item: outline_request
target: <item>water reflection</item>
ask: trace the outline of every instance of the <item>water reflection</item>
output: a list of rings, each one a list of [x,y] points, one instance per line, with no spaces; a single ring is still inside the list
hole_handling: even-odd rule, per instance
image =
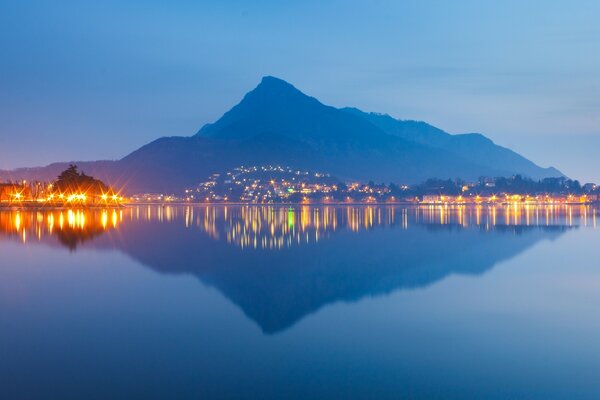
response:
[[[123,219],[123,210],[94,210],[71,209],[67,210],[23,211],[0,211],[0,233],[10,237],[16,237],[24,243],[31,241],[43,241],[48,237],[56,237],[59,243],[74,251],[78,245],[97,237],[110,229],[115,229]]]
[[[192,274],[206,284],[216,288],[236,305],[266,333],[280,332],[325,305],[338,301],[355,301],[366,296],[382,295],[397,290],[423,288],[453,274],[480,275],[501,261],[516,255],[543,239],[553,239],[576,226],[596,227],[597,209],[589,206],[529,206],[434,206],[418,207],[372,206],[315,207],[309,206],[228,206],[182,207],[140,206],[117,210],[7,211],[0,211],[0,232],[4,237],[18,240],[28,245],[36,243],[65,246],[74,251],[89,248],[119,250],[155,271],[167,274]]]
[[[359,207],[311,206],[285,207],[281,206],[211,206],[202,207],[154,206],[150,205],[119,209],[85,209],[42,211],[0,211],[0,233],[21,238],[24,243],[32,239],[42,240],[43,236],[58,236],[61,243],[72,249],[104,232],[118,228],[120,224],[140,222],[181,223],[188,229],[198,229],[217,241],[224,241],[242,248],[279,249],[305,243],[318,242],[339,230],[358,232],[378,227],[397,227],[406,230],[412,225],[425,225],[456,226],[462,228],[475,227],[490,230],[500,226],[596,226],[597,208],[587,205],[575,206],[563,205],[537,206],[533,205],[481,206],[451,206],[447,205],[412,207],[370,206]]]

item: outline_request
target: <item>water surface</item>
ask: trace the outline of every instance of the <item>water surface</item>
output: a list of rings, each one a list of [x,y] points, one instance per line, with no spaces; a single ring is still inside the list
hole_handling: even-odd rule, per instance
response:
[[[0,211],[0,374],[2,399],[84,398],[488,398],[599,398],[600,387],[595,376],[600,367],[600,321],[596,316],[600,297],[599,230],[595,229],[598,210],[590,206],[409,207],[389,206],[306,207],[266,206],[232,206],[182,207],[140,206],[122,210]]]

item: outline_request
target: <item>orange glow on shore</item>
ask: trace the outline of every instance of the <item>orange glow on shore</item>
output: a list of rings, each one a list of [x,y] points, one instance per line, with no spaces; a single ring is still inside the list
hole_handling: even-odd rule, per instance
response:
[[[9,204],[21,205],[25,206],[31,204],[54,206],[69,206],[73,204],[87,206],[108,206],[121,205],[124,199],[120,194],[114,194],[104,193],[100,195],[92,195],[82,192],[58,193],[53,192],[47,193],[40,197],[34,198],[30,196],[25,196],[22,191],[16,191],[11,194],[9,199],[0,201],[0,203]]]

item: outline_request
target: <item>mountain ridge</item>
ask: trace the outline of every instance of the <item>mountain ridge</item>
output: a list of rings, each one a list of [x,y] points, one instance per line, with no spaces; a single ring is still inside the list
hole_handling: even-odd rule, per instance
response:
[[[413,134],[417,130],[422,136],[411,136],[411,139],[420,143],[426,143],[431,146],[445,149],[460,156],[470,158],[480,164],[490,166],[494,164],[508,163],[517,164],[514,168],[521,171],[521,174],[526,176],[535,175],[535,169],[541,168],[554,176],[564,176],[560,171],[553,167],[545,168],[539,167],[528,159],[505,147],[498,145],[481,133],[471,133],[451,134],[441,129],[422,121],[396,119],[388,114],[383,114],[371,112],[365,112],[356,108],[345,107],[341,110],[357,115],[362,115],[387,133],[405,138],[409,137],[407,133]],[[472,152],[473,143],[479,145],[478,152]],[[494,151],[499,159],[490,158],[490,152]]]

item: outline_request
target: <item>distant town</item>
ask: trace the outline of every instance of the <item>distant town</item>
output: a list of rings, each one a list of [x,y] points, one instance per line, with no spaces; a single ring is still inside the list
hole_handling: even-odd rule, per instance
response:
[[[344,181],[327,173],[301,170],[282,166],[263,166],[239,167],[223,173],[214,173],[194,187],[184,189],[179,193],[145,193],[125,197],[102,182],[79,171],[75,165],[71,166],[52,182],[14,182],[0,183],[0,207],[31,206],[47,207],[118,206],[129,203],[247,203],[260,204],[283,203],[298,204],[385,203],[434,204],[504,204],[509,203],[538,204],[584,204],[600,202],[600,187],[592,183],[581,184],[577,181],[566,178],[548,178],[536,181],[518,175],[508,178],[481,177],[477,182],[469,182],[459,179],[451,180],[431,179],[417,185],[352,181]]]
[[[516,203],[555,204],[586,204],[600,201],[600,187],[592,183],[581,184],[577,181],[566,178],[548,178],[536,181],[518,175],[508,178],[481,177],[477,182],[467,182],[460,179],[450,180],[430,179],[421,184],[415,185],[351,181],[347,182],[323,172],[305,171],[285,166],[261,166],[239,167],[227,172],[213,174],[196,186],[188,188],[179,194],[146,193],[132,196],[129,201],[140,203],[162,203],[175,202],[198,203],[333,203],[402,203],[425,204],[493,204]]]

